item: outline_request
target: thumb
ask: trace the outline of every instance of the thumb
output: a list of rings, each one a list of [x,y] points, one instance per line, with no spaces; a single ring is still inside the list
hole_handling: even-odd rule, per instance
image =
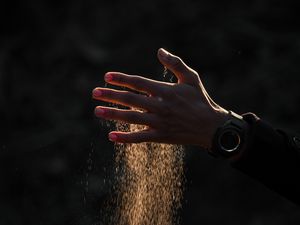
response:
[[[196,71],[195,71],[186,65],[181,58],[172,54],[168,52],[164,49],[160,48],[157,55],[160,62],[168,69],[175,74],[175,75],[178,79],[179,83],[186,83],[192,85],[198,85],[199,83],[199,77]]]

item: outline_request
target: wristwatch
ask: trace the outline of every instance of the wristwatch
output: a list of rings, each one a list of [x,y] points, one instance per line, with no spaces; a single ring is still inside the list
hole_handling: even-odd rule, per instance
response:
[[[222,126],[218,128],[214,136],[213,140],[212,147],[209,151],[209,153],[213,155],[214,157],[229,158],[234,156],[238,154],[241,150],[244,145],[245,141],[247,125],[247,122],[243,120],[242,116],[239,115],[231,111],[229,111],[229,118]]]

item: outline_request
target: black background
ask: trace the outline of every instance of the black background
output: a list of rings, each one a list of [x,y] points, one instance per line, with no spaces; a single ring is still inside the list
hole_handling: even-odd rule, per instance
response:
[[[220,2],[207,0],[199,1],[144,0],[134,1],[88,1],[76,0],[52,1],[30,0],[6,1],[0,3],[1,28],[0,45],[0,181],[0,225],[38,224],[45,225],[87,225],[102,224],[103,216],[100,211],[109,193],[113,179],[113,144],[107,141],[107,132],[113,128],[93,117],[93,108],[98,104],[91,99],[91,92],[94,87],[104,85],[103,78],[104,73],[111,70],[146,76],[150,78],[162,80],[162,67],[156,58],[157,48],[163,47],[182,57],[186,63],[199,72],[202,80],[212,98],[225,108],[241,113],[251,111],[278,127],[299,132],[300,119],[296,117],[300,112],[299,71],[300,47],[299,20],[294,0],[277,1],[265,0],[243,1],[233,0]],[[290,224],[300,224],[299,208],[245,175],[231,168],[227,162],[213,159],[204,152],[191,146],[186,149],[186,189],[181,214],[181,224],[229,224],[233,225]]]

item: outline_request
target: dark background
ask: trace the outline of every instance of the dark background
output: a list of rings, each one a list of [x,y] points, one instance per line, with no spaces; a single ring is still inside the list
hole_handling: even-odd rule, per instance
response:
[[[100,213],[104,202],[108,198],[113,178],[113,144],[107,141],[107,133],[111,128],[92,116],[96,103],[91,100],[91,92],[94,87],[104,85],[103,78],[104,73],[111,70],[143,75],[155,79],[162,79],[163,68],[156,59],[156,52],[159,47],[164,47],[180,56],[193,68],[198,71],[210,95],[221,105],[238,113],[251,111],[280,128],[299,131],[300,120],[296,117],[300,112],[299,71],[300,48],[299,19],[294,1],[255,0],[251,1],[173,1],[169,0],[109,1],[90,1],[74,0],[54,1],[28,0],[6,1],[0,3],[1,28],[0,45],[0,205],[0,225],[19,225],[23,224],[40,225],[91,225],[102,224],[104,216]],[[233,225],[300,224],[299,208],[258,183],[230,167],[227,163],[213,158],[193,147],[186,147],[186,190],[181,213],[181,224],[229,224]]]

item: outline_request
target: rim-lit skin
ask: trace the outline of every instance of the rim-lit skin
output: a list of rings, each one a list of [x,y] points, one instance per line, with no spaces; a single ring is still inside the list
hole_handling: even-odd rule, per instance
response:
[[[109,72],[105,74],[104,78],[106,82],[116,86],[127,87],[135,92],[123,91],[114,89],[98,87],[93,90],[93,98],[101,101],[113,103],[129,107],[129,109],[120,109],[112,107],[98,106],[95,109],[95,116],[109,120],[123,121],[127,123],[147,125],[147,129],[136,132],[129,132],[113,131],[109,133],[109,140],[116,142],[129,143],[152,142],[176,144],[187,144],[198,145],[206,149],[210,149],[213,136],[217,128],[223,124],[228,117],[228,111],[221,107],[212,100],[206,91],[197,72],[186,65],[179,57],[172,54],[161,48],[157,55],[160,62],[177,77],[178,83],[170,83],[153,80],[137,75],[131,75],[118,72]],[[138,95],[137,91],[143,93]]]

